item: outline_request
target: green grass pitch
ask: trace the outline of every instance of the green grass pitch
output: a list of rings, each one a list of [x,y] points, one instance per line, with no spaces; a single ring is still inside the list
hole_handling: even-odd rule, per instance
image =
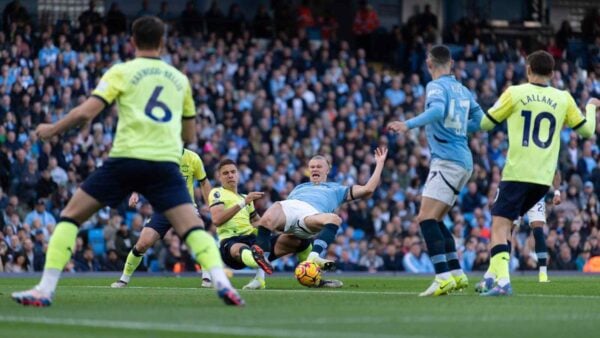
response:
[[[48,308],[23,307],[10,300],[10,292],[31,287],[38,279],[0,278],[0,337],[79,337],[241,337],[341,337],[346,338],[391,337],[545,337],[597,337],[600,318],[600,276],[553,277],[550,284],[539,284],[534,277],[513,277],[514,296],[506,298],[483,298],[474,293],[473,288],[459,294],[435,298],[420,298],[416,295],[428,286],[432,277],[342,277],[346,287],[338,290],[307,289],[299,285],[291,276],[269,278],[267,290],[240,292],[248,304],[243,308],[225,307],[212,290],[198,288],[200,278],[150,277],[134,277],[131,286],[125,289],[112,289],[108,286],[115,278],[66,278],[61,281],[54,304]],[[235,277],[234,283],[238,288],[248,281],[248,277]],[[479,278],[472,276],[471,285]]]

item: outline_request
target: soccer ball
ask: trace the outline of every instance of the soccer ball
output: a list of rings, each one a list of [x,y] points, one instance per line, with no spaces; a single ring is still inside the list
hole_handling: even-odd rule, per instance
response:
[[[319,285],[321,281],[321,270],[319,266],[311,262],[306,261],[299,263],[295,270],[295,276],[299,283],[307,287],[315,287]]]

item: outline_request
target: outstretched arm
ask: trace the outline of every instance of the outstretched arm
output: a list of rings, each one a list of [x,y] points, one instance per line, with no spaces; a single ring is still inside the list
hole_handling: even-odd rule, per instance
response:
[[[350,200],[362,198],[367,198],[371,196],[379,184],[381,175],[387,156],[388,148],[377,148],[375,152],[376,167],[372,175],[368,181],[365,185],[357,185],[351,186],[348,195],[347,199]]]
[[[74,126],[86,123],[94,119],[106,106],[105,102],[97,97],[93,96],[90,97],[80,105],[72,109],[64,118],[53,124],[40,124],[36,129],[36,133],[41,140],[46,140],[56,135],[61,134],[68,130]]]

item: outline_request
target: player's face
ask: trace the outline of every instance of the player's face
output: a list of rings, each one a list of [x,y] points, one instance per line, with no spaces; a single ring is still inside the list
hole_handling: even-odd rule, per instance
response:
[[[219,171],[219,179],[223,187],[228,188],[232,188],[237,186],[239,181],[239,177],[238,172],[236,166],[232,164],[229,164],[222,167]]]
[[[310,182],[315,183],[326,182],[328,171],[329,173],[329,168],[328,164],[325,160],[319,159],[314,159],[309,162]]]

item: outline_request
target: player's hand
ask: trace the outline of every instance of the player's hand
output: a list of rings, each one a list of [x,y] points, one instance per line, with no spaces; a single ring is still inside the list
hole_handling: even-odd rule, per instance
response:
[[[136,207],[137,204],[139,200],[139,198],[138,194],[134,192],[131,196],[128,202],[129,207],[133,208]]]
[[[403,133],[407,131],[409,129],[404,122],[398,121],[393,121],[395,122],[390,122],[387,126],[388,129],[393,132],[398,133]]]
[[[263,197],[264,196],[264,192],[250,192],[245,198],[245,200],[246,204],[250,204],[250,203]]]
[[[562,201],[561,196],[562,195],[557,194],[559,195],[554,195],[553,200],[552,198],[553,205],[556,205],[554,206],[561,204]]]
[[[55,135],[54,126],[53,124],[52,124],[43,123],[38,125],[35,131],[35,134],[43,141],[45,141],[49,139],[53,136]]]
[[[592,104],[596,106],[597,108],[600,107],[600,100],[596,98],[591,98],[590,100],[589,98],[588,104]]]
[[[387,157],[388,151],[389,150],[385,147],[378,147],[375,151],[375,157],[376,163],[382,165],[384,164]]]

